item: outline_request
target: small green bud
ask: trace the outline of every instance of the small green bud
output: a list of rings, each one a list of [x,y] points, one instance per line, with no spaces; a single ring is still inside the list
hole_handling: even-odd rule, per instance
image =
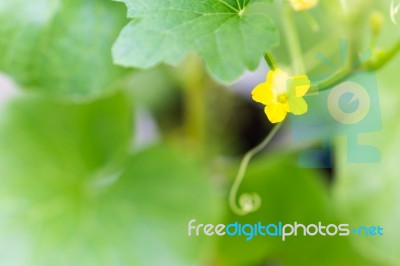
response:
[[[379,34],[381,31],[384,19],[381,13],[377,11],[375,11],[371,13],[370,18],[370,25],[373,35],[375,36],[379,35]]]

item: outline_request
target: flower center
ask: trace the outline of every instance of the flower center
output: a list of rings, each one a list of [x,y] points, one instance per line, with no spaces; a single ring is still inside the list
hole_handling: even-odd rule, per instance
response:
[[[284,94],[280,94],[277,98],[277,101],[282,104],[283,104],[287,103],[288,99],[288,97],[286,93],[282,93]]]

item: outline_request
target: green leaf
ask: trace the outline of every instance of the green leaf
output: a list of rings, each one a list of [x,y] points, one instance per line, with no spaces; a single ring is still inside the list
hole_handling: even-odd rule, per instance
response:
[[[59,266],[160,265],[192,265],[194,260],[201,258],[205,243],[203,238],[189,238],[186,233],[188,221],[193,218],[212,222],[215,214],[216,201],[202,167],[193,161],[170,149],[163,147],[156,147],[131,155],[130,148],[132,136],[132,106],[124,95],[119,94],[88,104],[63,104],[41,98],[20,99],[10,105],[3,114],[0,131],[0,265],[37,266]]]
[[[188,52],[196,52],[203,59],[210,73],[218,80],[225,82],[230,82],[236,79],[247,69],[254,70],[258,65],[264,51],[276,45],[278,40],[278,34],[274,24],[266,13],[270,5],[267,4],[269,0],[250,1],[238,0],[215,0],[193,1],[181,0],[172,1],[156,0],[150,2],[146,0],[119,0],[128,6],[128,16],[133,19],[123,30],[113,48],[113,56],[116,63],[125,66],[144,68],[149,68],[161,62],[165,62],[174,65],[178,64]]]
[[[37,90],[43,93],[59,97],[66,97],[76,99],[95,97],[113,89],[111,85],[124,74],[124,70],[113,65],[111,55],[111,46],[121,28],[125,23],[123,7],[106,0],[65,1],[51,0],[14,1],[0,0],[0,52],[0,70],[5,72],[12,76],[21,86]]]

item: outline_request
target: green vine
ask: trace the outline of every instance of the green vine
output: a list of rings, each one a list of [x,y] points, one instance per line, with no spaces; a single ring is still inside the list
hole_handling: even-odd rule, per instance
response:
[[[379,32],[378,26],[373,28],[372,55],[363,61],[358,55],[358,44],[357,35],[353,32],[348,32],[350,52],[347,55],[345,65],[326,79],[311,84],[307,94],[310,94],[330,89],[335,86],[343,82],[359,71],[376,71],[383,67],[395,57],[400,50],[400,40],[395,43],[391,48],[383,51],[378,51],[374,48]],[[229,204],[233,212],[239,215],[245,215],[258,210],[261,205],[261,197],[256,193],[244,193],[239,197],[237,205],[237,194],[240,186],[243,181],[249,162],[254,156],[265,148],[280,129],[282,123],[278,123],[260,144],[246,153],[241,162],[238,173],[230,191],[229,198]],[[283,19],[284,33],[288,41],[289,49],[293,65],[293,69],[296,74],[304,74],[305,70],[302,59],[301,49],[291,10],[288,6],[284,6],[284,14]],[[264,58],[271,71],[278,69],[277,63],[271,52],[265,51]],[[378,24],[375,20],[374,26]]]

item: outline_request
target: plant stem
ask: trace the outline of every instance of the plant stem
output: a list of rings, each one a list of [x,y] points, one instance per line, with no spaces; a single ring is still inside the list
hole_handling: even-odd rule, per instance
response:
[[[400,50],[400,40],[398,40],[390,49],[382,53],[375,57],[373,57],[369,60],[363,64],[363,68],[368,71],[373,71],[378,70],[388,63],[391,59],[395,57],[396,55]]]
[[[319,91],[323,91],[331,88],[337,85],[353,75],[355,73],[345,67],[341,69],[335,73],[331,76],[322,81],[312,84],[308,94],[314,93]]]
[[[184,61],[181,72],[182,78],[183,92],[185,100],[185,131],[187,140],[191,143],[190,147],[196,149],[200,154],[204,155],[204,149],[206,141],[206,129],[205,122],[206,124],[205,112],[206,114],[205,105],[205,81],[206,79],[203,67],[201,61],[195,56],[189,56]]]
[[[265,51],[264,58],[268,65],[271,71],[272,70],[276,70],[278,67],[276,61],[270,52],[267,51],[266,53]]]
[[[300,43],[295,25],[293,18],[293,13],[290,7],[283,2],[283,8],[284,10],[282,18],[284,33],[286,38],[286,42],[288,45],[289,51],[295,74],[305,74],[305,68],[302,59],[302,53]]]
[[[378,70],[384,66],[395,57],[400,50],[400,39],[387,51],[372,57],[366,61],[362,64],[357,66],[349,64],[338,71],[331,76],[322,81],[316,83],[312,85],[308,93],[314,93],[318,91],[323,91],[329,89],[338,84],[342,82],[350,77],[355,74],[355,71],[368,71],[370,72]]]
[[[241,162],[238,173],[234,182],[231,188],[229,196],[229,204],[233,212],[238,215],[245,215],[255,211],[259,208],[261,204],[261,200],[258,194],[255,193],[251,194],[242,194],[239,199],[239,203],[243,203],[242,199],[245,197],[253,202],[253,205],[248,208],[242,204],[238,206],[236,201],[238,190],[244,178],[248,165],[250,161],[254,156],[265,148],[270,142],[279,130],[283,123],[277,124],[260,144],[246,153]]]

